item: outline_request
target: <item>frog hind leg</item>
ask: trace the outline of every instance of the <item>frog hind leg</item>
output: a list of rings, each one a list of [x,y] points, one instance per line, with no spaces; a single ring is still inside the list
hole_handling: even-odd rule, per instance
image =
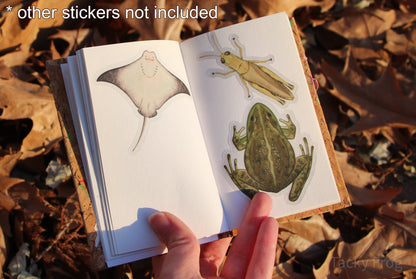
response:
[[[231,160],[231,155],[227,153],[227,158],[229,166],[229,170],[225,164],[224,167],[225,169],[234,183],[242,193],[243,193],[251,199],[253,198],[253,196],[260,191],[251,185],[255,185],[259,184],[256,181],[251,178],[245,169],[238,169],[237,164],[237,159],[234,160],[234,169]]]
[[[302,145],[300,145],[301,151],[302,151],[302,155],[296,158],[295,167],[293,172],[296,176],[293,181],[293,184],[289,196],[289,200],[293,202],[297,200],[299,197],[309,176],[312,164],[313,152],[314,148],[312,145],[310,153],[309,150],[309,146],[306,138],[303,138],[305,145],[306,151],[306,155]]]

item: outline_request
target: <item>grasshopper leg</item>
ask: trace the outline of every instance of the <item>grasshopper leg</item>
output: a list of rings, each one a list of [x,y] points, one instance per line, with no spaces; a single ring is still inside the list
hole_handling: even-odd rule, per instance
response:
[[[272,58],[270,58],[266,60],[248,60],[248,62],[257,63],[266,63],[272,61]]]
[[[241,80],[246,88],[247,89],[248,97],[251,97],[249,88],[247,83],[242,77]]]
[[[218,72],[213,72],[212,75],[221,75],[226,76],[230,74],[235,72],[235,70],[233,70],[231,71],[226,73]]]

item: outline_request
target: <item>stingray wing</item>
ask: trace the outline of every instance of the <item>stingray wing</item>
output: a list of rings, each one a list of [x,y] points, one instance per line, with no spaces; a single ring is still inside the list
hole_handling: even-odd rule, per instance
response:
[[[152,117],[156,115],[159,108],[169,99],[175,95],[181,93],[189,94],[189,90],[181,80],[169,71],[158,61],[154,52],[144,51],[142,56],[135,61],[127,65],[106,71],[98,77],[97,81],[102,81],[112,83],[121,89],[131,99],[138,109],[139,113],[145,117]]]

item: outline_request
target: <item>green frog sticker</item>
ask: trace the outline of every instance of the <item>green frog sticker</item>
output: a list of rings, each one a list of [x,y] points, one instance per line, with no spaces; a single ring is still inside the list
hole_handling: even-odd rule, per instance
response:
[[[305,148],[299,144],[302,154],[296,157],[292,146],[288,140],[295,138],[296,128],[288,114],[287,121],[283,119],[278,120],[271,110],[265,105],[257,102],[250,110],[247,120],[247,131],[245,136],[241,135],[245,128],[243,126],[238,132],[235,125],[233,128],[233,143],[239,152],[244,150],[244,161],[246,169],[238,169],[237,164],[237,159],[234,160],[234,167],[233,167],[230,154],[227,155],[229,169],[225,164],[224,167],[236,186],[245,194],[251,198],[258,190],[277,193],[293,183],[289,196],[289,200],[293,202],[298,199],[307,180],[312,166],[313,146],[309,149],[309,145],[305,137],[303,139]],[[284,125],[282,127],[279,121]]]

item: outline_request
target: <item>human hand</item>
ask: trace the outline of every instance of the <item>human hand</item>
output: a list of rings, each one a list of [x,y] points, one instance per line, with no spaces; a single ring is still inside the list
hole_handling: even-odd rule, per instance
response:
[[[278,231],[278,224],[274,218],[268,217],[272,204],[271,198],[265,193],[260,192],[255,195],[251,201],[247,212],[244,218],[237,236],[233,242],[221,272],[218,274],[231,240],[231,238],[226,238],[200,246],[195,236],[189,228],[178,218],[170,213],[162,212],[154,214],[149,217],[150,225],[158,237],[168,247],[168,253],[160,256],[153,257],[153,267],[156,279],[169,279],[208,278],[224,278],[228,279],[235,278],[271,278],[273,270]]]

